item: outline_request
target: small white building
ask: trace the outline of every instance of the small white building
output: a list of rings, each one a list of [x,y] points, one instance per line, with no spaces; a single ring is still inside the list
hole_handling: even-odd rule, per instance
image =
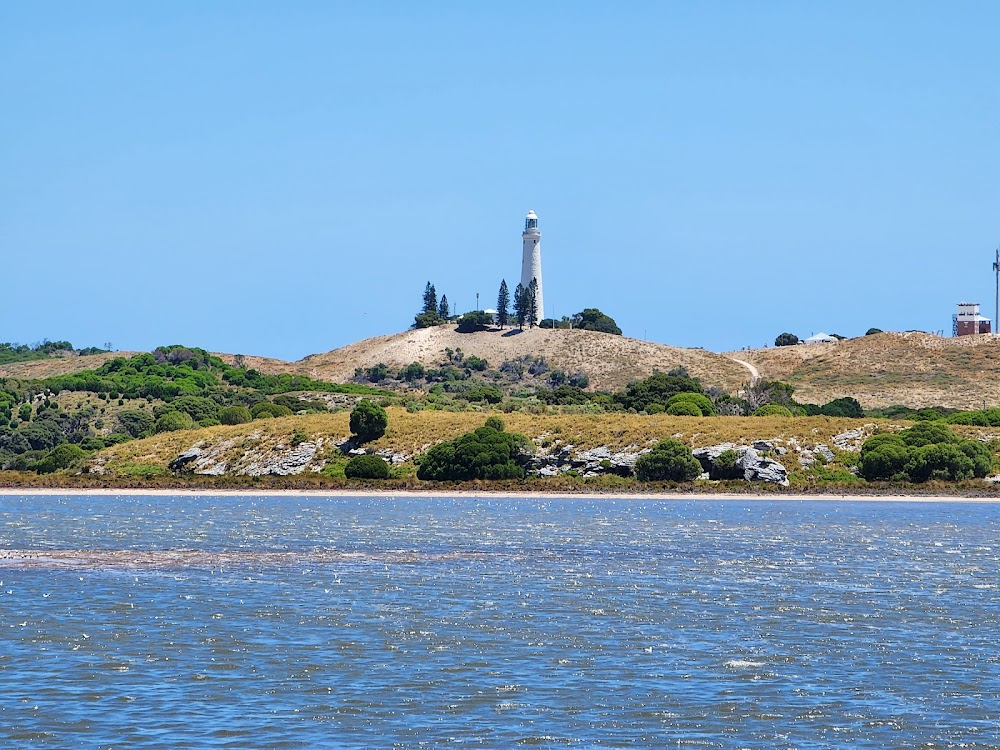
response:
[[[814,335],[804,340],[805,344],[809,345],[825,343],[835,343],[839,340],[835,337],[822,332]]]

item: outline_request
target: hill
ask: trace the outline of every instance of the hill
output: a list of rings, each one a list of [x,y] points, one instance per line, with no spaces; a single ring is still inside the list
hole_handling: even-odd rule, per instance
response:
[[[427,366],[437,366],[446,349],[462,349],[466,356],[473,355],[485,359],[493,366],[524,356],[544,356],[550,367],[572,372],[581,371],[588,375],[591,388],[601,390],[619,390],[631,381],[647,377],[655,371],[667,372],[681,366],[707,386],[717,386],[732,392],[748,379],[748,370],[726,357],[700,349],[686,349],[614,335],[590,331],[561,329],[497,330],[461,333],[451,326],[438,326],[368,339],[322,354],[311,355],[294,364],[295,372],[317,379],[339,382],[351,380],[357,367],[369,367],[382,363],[392,367],[403,367],[415,361]]]
[[[898,333],[887,332],[828,344],[800,345],[735,352],[731,354],[756,366],[762,378],[787,382],[795,386],[795,396],[800,402],[823,403],[842,396],[854,396],[866,409],[902,404],[916,408],[938,406],[963,409],[1000,405],[1000,337],[987,335],[946,338],[918,332]]]
[[[89,370],[96,369],[109,360],[118,357],[130,358],[138,352],[116,351],[97,354],[83,355],[77,355],[73,353],[65,353],[41,359],[9,363],[0,365],[0,377],[5,377],[21,379],[39,379]]]

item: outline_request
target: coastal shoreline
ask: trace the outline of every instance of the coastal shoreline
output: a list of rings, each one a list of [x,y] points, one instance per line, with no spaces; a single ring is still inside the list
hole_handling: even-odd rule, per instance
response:
[[[150,497],[193,496],[222,497],[357,497],[393,499],[400,498],[455,498],[554,499],[663,501],[726,501],[853,502],[944,503],[1000,503],[1000,496],[953,495],[814,493],[778,492],[759,493],[695,492],[602,493],[598,492],[520,491],[445,490],[433,489],[424,490],[338,489],[244,489],[124,488],[78,488],[0,487],[0,496],[143,496]]]

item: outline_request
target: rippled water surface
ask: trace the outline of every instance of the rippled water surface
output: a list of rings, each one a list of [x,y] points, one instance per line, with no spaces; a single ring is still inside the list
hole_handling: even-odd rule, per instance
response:
[[[1000,746],[1000,506],[992,504],[437,498],[255,497],[0,497],[0,631],[0,747],[411,747],[992,748]]]

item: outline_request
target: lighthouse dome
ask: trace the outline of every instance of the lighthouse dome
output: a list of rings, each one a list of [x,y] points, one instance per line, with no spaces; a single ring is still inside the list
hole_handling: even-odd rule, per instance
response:
[[[536,214],[533,210],[529,210],[528,214],[527,214],[526,218],[531,219],[536,219],[538,218]]]

